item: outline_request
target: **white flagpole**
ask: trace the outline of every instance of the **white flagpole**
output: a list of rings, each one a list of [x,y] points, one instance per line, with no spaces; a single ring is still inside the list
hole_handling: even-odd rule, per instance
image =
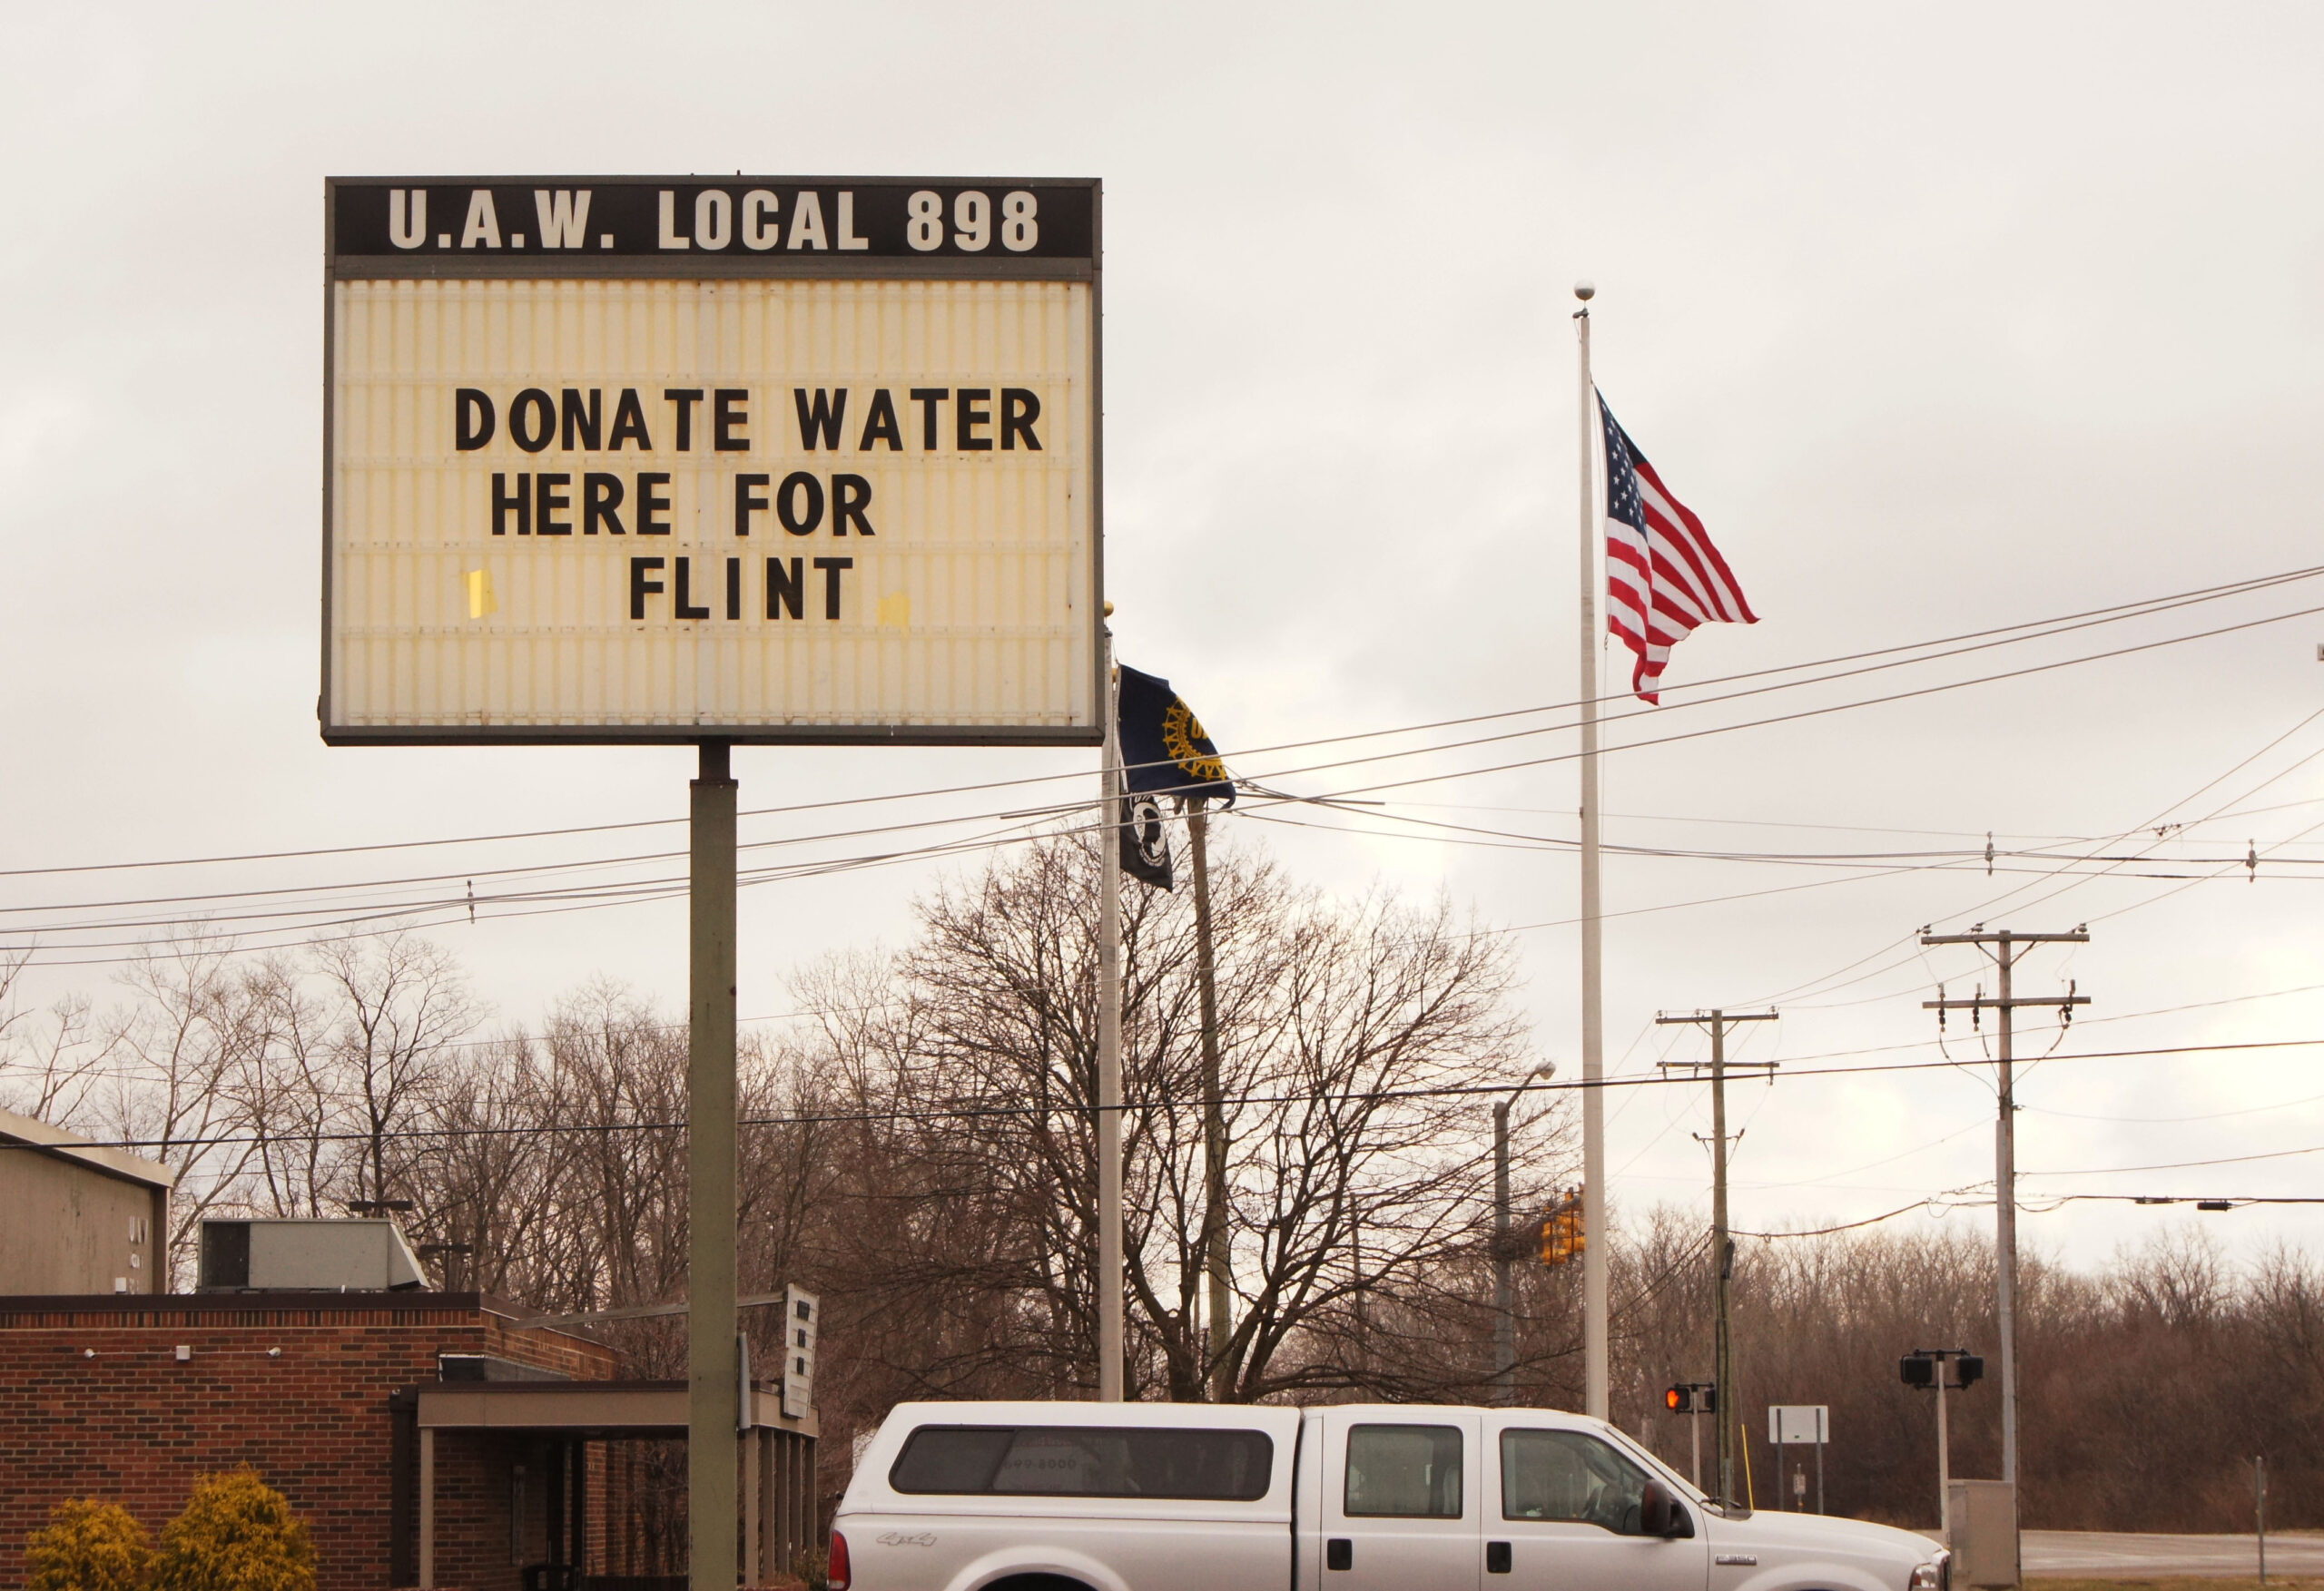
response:
[[[1097,1125],[1098,1252],[1096,1284],[1098,1319],[1098,1399],[1114,1403],[1124,1399],[1124,1281],[1121,1133],[1121,930],[1119,903],[1119,755],[1112,638],[1108,625],[1103,630],[1102,707],[1105,727],[1101,786],[1099,880],[1099,1026],[1097,1083],[1098,1115]]]
[[[1599,673],[1598,559],[1593,462],[1596,437],[1595,393],[1590,366],[1590,282],[1581,281],[1573,290],[1582,307],[1574,315],[1579,339],[1580,694],[1581,702],[1581,1004],[1583,1099],[1583,1277],[1585,1411],[1594,1419],[1609,1419],[1610,1397],[1606,1164],[1604,1137],[1598,710]]]

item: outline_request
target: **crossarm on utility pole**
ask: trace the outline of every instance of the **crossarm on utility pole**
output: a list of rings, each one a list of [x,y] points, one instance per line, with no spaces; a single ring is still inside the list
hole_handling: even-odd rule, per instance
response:
[[[2023,933],[2013,930],[1978,930],[1958,934],[1923,934],[1918,942],[1925,946],[1967,944],[1989,946],[2005,942],[2019,946],[2041,943],[2089,943],[2087,929],[2079,928],[2072,931],[2058,933]]]

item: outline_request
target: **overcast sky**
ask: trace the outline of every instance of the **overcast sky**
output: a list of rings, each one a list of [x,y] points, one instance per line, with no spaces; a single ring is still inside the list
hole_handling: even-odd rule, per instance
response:
[[[503,6],[52,8],[15,12],[1,71],[0,665],[5,672],[0,866],[9,869],[363,844],[682,816],[692,754],[680,750],[326,750],[315,734],[324,176],[384,173],[971,173],[1104,180],[1107,567],[1123,660],[1174,681],[1241,771],[1308,795],[1569,753],[1568,732],[1355,769],[1254,748],[1568,701],[1576,694],[1574,279],[1594,278],[1597,377],[1617,415],[1718,539],[1763,622],[1703,631],[1678,650],[1660,713],[1620,725],[1617,743],[1844,703],[2324,606],[2324,578],[1910,668],[1691,709],[1687,683],[2041,619],[2315,565],[2324,401],[2324,19],[2310,6],[1177,5]],[[1610,843],[1827,859],[1607,859],[1609,1066],[1633,1075],[1703,1049],[1656,1011],[1777,1000],[1741,1052],[1794,1075],[1737,1088],[1738,1227],[1858,1221],[1991,1177],[1993,1091],[1974,1069],[1801,1076],[1822,1066],[1940,1059],[1922,998],[1979,982],[1974,952],[1915,948],[1918,927],[2091,928],[2089,946],[2029,957],[2020,991],[2076,986],[2094,1002],[2022,1087],[2025,1193],[2324,1193],[2324,1048],[2084,1058],[2092,1052],[2324,1037],[2324,613],[2127,656],[1615,754],[1605,768]],[[1575,768],[1560,761],[1384,791],[1393,807],[1224,828],[1333,891],[1437,892],[1518,935],[1539,1053],[1578,1073],[1576,867],[1567,852],[1452,844],[1412,819],[1571,840]],[[124,930],[63,934],[66,903],[389,879],[671,850],[682,828],[544,841],[0,881],[9,924],[46,928],[34,997],[105,989]],[[683,1007],[683,910],[657,903],[443,928],[503,1020],[525,1024],[595,972]],[[896,942],[938,862],[745,890],[743,1014],[782,1012],[785,973],[825,950]],[[1089,752],[746,749],[736,755],[745,810],[1095,768]],[[1618,1207],[1707,1203],[1699,1088],[1629,1089],[1610,1112]],[[2208,1215],[2084,1202],[2025,1218],[2028,1242],[2079,1263],[2197,1223],[2244,1252],[2318,1231],[2299,1206]],[[2098,881],[2052,878],[2056,860],[1858,862],[1861,853],[1981,851],[2149,850]],[[826,832],[847,813],[747,819],[746,841]],[[871,810],[993,812],[1075,786]],[[1991,1224],[1989,1207],[1892,1222]]]

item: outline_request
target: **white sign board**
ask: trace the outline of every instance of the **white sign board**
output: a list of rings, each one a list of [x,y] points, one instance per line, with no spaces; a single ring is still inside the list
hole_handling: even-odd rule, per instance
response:
[[[1093,182],[616,179],[493,180],[339,179],[329,185],[322,729],[331,743],[530,741],[1097,742],[1100,590],[1098,186]]]
[[[812,1384],[820,1309],[819,1298],[794,1286],[787,1286],[783,1321],[784,1332],[784,1356],[782,1377],[782,1411],[786,1417],[803,1419],[812,1409]]]
[[[1768,1406],[1768,1441],[1778,1446],[1794,1444],[1811,1445],[1823,1444],[1828,1440],[1828,1406]]]

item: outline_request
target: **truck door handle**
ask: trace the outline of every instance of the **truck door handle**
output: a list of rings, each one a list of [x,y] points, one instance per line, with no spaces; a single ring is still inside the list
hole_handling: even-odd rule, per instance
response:
[[[1329,1538],[1326,1543],[1326,1569],[1344,1571],[1352,1569],[1352,1538]]]
[[[1507,1574],[1512,1572],[1512,1544],[1507,1541],[1491,1541],[1486,1544],[1485,1556],[1485,1569],[1488,1574]]]

